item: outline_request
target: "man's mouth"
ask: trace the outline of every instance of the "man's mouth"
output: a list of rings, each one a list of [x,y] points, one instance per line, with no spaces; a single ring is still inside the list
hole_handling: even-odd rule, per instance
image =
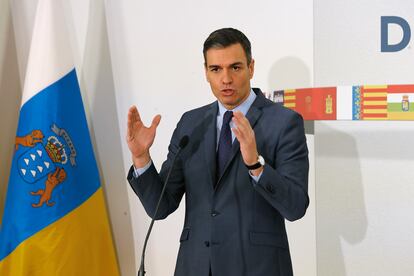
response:
[[[235,91],[234,89],[222,89],[221,92],[224,96],[228,96],[232,95]]]

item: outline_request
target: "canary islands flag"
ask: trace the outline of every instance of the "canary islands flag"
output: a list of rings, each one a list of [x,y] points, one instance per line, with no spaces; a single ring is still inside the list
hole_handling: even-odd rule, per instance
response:
[[[76,73],[74,66],[62,8],[60,0],[39,0],[37,10],[26,74],[16,138],[3,218],[0,228],[0,276],[43,275],[119,275],[119,271],[97,167],[91,143]]]

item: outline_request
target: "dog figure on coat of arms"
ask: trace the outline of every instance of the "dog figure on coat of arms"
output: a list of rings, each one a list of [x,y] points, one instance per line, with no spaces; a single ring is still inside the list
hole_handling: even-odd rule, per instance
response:
[[[50,202],[54,188],[65,180],[67,175],[64,169],[59,167],[57,167],[55,171],[53,173],[49,173],[45,182],[45,189],[39,189],[38,191],[29,193],[32,195],[41,195],[39,202],[35,205],[33,202],[32,207],[41,207],[45,202],[49,207],[54,206],[55,202]]]
[[[44,136],[41,130],[33,130],[31,133],[25,136],[21,137],[16,137],[15,140],[15,150],[17,151],[19,147],[19,145],[26,147],[33,147],[38,143],[42,143]]]

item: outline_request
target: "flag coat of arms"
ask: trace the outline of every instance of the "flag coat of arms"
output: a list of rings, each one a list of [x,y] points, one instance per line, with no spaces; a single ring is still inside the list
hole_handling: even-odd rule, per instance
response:
[[[119,275],[119,271],[97,166],[93,151],[76,73],[74,66],[62,8],[60,0],[39,0],[34,27],[15,143],[13,147],[14,153],[8,185],[3,219],[0,226],[0,275],[4,276],[35,275]]]
[[[388,120],[414,120],[414,85],[388,85],[387,102]]]

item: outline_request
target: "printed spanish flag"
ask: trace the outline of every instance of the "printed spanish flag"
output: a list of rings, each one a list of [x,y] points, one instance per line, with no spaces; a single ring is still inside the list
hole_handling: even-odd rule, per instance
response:
[[[75,68],[73,64],[70,46],[60,0],[39,0],[38,4],[25,81],[12,163],[3,218],[0,228],[0,276],[89,275],[119,275],[119,271],[97,167],[91,143]]]

